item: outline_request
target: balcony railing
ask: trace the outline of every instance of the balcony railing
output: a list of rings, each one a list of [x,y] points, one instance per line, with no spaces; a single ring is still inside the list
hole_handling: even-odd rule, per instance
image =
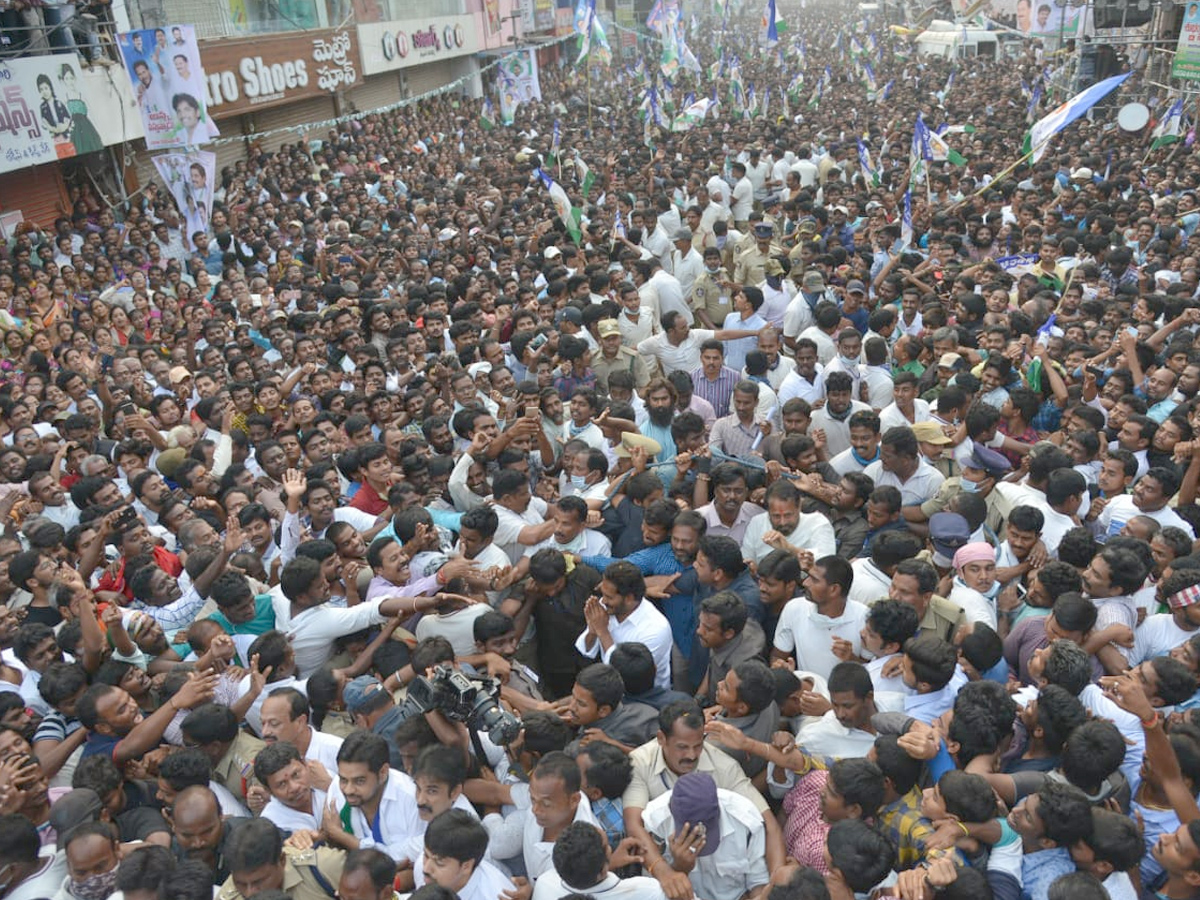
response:
[[[194,24],[199,39],[249,36],[254,34],[284,32],[425,17],[460,15],[468,11],[464,0],[214,0],[162,0],[161,11],[164,21],[152,24],[181,23]]]
[[[115,27],[107,5],[81,6],[45,7],[33,7],[23,10],[6,10],[0,14],[0,60],[48,54],[74,54],[86,65],[119,63],[119,57],[115,41]]]

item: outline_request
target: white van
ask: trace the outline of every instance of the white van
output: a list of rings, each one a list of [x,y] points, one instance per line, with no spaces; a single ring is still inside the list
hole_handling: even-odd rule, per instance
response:
[[[998,51],[998,40],[996,34],[988,30],[936,19],[930,22],[929,28],[917,36],[913,44],[919,53],[947,58],[981,56],[996,59]]]

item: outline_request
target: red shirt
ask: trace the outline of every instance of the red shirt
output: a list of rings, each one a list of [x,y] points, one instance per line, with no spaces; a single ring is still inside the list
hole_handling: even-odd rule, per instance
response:
[[[389,508],[386,499],[381,498],[373,487],[365,480],[349,503],[350,507],[373,515],[378,516]]]

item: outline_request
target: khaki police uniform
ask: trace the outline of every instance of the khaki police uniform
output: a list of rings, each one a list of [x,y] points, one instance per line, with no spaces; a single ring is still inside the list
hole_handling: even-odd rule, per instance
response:
[[[325,847],[306,850],[284,847],[284,873],[282,890],[294,900],[333,900],[343,871],[346,854],[343,850]],[[217,900],[243,900],[243,896],[234,885],[232,876],[221,886]]]
[[[618,349],[616,357],[611,360],[604,355],[603,350],[592,356],[591,367],[597,377],[597,384],[603,391],[608,392],[608,376],[615,371],[627,371],[632,374],[636,390],[640,390],[648,384],[650,379],[649,369],[640,355],[634,350],[622,345]]]
[[[737,284],[757,286],[765,280],[765,264],[773,256],[783,254],[782,248],[773,242],[769,245],[768,252],[763,253],[756,243],[751,247],[737,255],[733,279]]]
[[[215,780],[245,802],[247,798],[248,788],[253,782],[253,767],[256,756],[266,745],[263,741],[240,730],[225,754],[214,768],[213,776]]]
[[[720,284],[719,279],[728,279],[727,273],[723,268],[714,275],[708,273],[707,269],[695,280],[691,293],[687,299],[690,307],[697,313],[703,311],[711,321],[716,329],[722,328],[726,316],[733,311],[729,290]]]

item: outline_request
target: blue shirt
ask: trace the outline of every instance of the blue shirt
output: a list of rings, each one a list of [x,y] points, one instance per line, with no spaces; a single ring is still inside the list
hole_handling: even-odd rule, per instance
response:
[[[1077,871],[1068,849],[1057,847],[1052,849],[1024,854],[1022,861],[1022,900],[1047,900],[1049,887],[1058,877]]]
[[[674,643],[685,657],[689,656],[695,630],[695,617],[692,589],[682,585],[682,578],[674,586],[682,591],[654,604],[660,608],[670,625]],[[635,565],[644,576],[667,575],[694,571],[690,565],[684,566],[677,560],[669,543],[662,543],[635,552],[626,557],[626,561]],[[583,556],[581,561],[601,572],[615,559],[609,557],[593,557]]]

